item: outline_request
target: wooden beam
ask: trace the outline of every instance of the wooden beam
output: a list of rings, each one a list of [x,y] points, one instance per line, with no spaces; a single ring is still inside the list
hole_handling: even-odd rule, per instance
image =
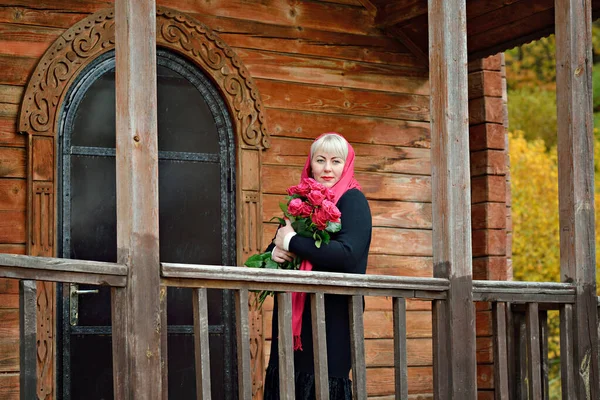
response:
[[[466,13],[466,0],[429,0],[428,5],[430,90],[431,94],[431,119],[433,250],[434,276],[448,279],[450,283],[447,301],[438,303],[433,309],[435,329],[434,344],[434,393],[440,398],[477,399],[476,375],[475,312],[473,303],[472,284],[471,204],[470,191],[467,56]],[[447,356],[446,360],[440,357],[446,350]]]
[[[386,4],[385,7],[379,9],[376,16],[375,22],[378,27],[387,27],[395,25],[400,25],[414,18],[418,17],[427,13],[427,0],[411,0],[407,1],[396,1]]]
[[[39,257],[20,255],[0,254],[0,278],[23,279],[30,279],[42,281],[48,281],[68,283],[78,283],[98,285],[125,286],[127,279],[127,267],[122,265],[112,263],[81,260],[62,259],[43,257]]]
[[[559,169],[560,247],[562,280],[576,283],[576,298],[573,317],[573,361],[575,369],[575,390],[577,399],[597,399],[600,394],[598,366],[598,350],[595,241],[594,204],[594,183],[592,97],[592,79],[591,0],[555,0],[557,92],[558,149]]]
[[[167,328],[161,326],[159,241],[158,228],[158,169],[156,75],[156,0],[117,0],[115,4],[116,98],[116,156],[117,178],[117,243],[119,264],[128,265],[128,285],[122,289],[113,289],[112,303],[113,317],[113,374],[115,399],[141,398],[158,400],[163,397],[161,362],[161,330]]]

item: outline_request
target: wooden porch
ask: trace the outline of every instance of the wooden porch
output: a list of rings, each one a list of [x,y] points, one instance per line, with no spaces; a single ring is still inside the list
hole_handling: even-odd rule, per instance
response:
[[[293,399],[293,362],[290,291],[305,291],[311,294],[318,399],[327,398],[323,295],[328,293],[349,294],[352,325],[354,397],[367,399],[367,375],[364,344],[362,296],[387,296],[393,298],[395,398],[407,399],[410,376],[407,369],[406,299],[417,299],[432,302],[433,319],[434,399],[477,399],[477,373],[475,331],[475,308],[478,303],[493,304],[495,399],[547,398],[547,309],[561,311],[561,376],[564,399],[596,399],[599,395],[597,308],[594,234],[592,121],[591,116],[591,35],[592,1],[556,0],[553,10],[556,22],[535,32],[542,35],[555,27],[557,38],[557,84],[559,131],[561,240],[561,283],[538,283],[473,280],[472,260],[467,63],[470,55],[503,50],[502,43],[472,52],[468,51],[467,4],[465,0],[431,0],[419,17],[426,16],[428,30],[427,55],[431,93],[431,108],[434,278],[417,278],[251,270],[230,266],[210,266],[161,263],[159,259],[157,175],[155,30],[155,1],[116,0],[117,108],[117,166],[118,264],[28,256],[0,255],[0,277],[20,279],[21,324],[21,399],[37,399],[35,293],[36,281],[106,285],[112,287],[114,391],[116,399],[167,399],[165,288],[170,287],[194,288],[194,320],[197,397],[211,398],[206,289],[230,289],[235,293],[239,398],[252,399],[247,301],[251,290],[278,290],[281,381],[282,398]],[[397,27],[405,22],[380,18],[381,22],[404,38],[408,34]],[[364,1],[382,15],[390,9],[385,4]],[[531,40],[533,34],[514,37],[510,44]]]

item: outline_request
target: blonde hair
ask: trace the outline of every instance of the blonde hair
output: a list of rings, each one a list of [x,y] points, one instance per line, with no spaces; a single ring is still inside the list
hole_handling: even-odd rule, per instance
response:
[[[330,133],[324,135],[318,139],[311,145],[311,149],[310,156],[312,161],[314,156],[317,151],[321,151],[332,154],[341,158],[345,161],[348,155],[348,143],[345,138],[337,134]]]

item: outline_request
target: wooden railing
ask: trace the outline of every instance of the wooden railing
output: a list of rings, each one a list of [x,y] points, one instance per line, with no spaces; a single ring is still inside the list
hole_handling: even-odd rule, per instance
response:
[[[396,399],[408,398],[408,371],[406,347],[406,298],[446,302],[449,286],[449,280],[437,278],[421,278],[254,269],[236,267],[161,263],[162,286],[194,288],[194,329],[196,350],[197,398],[209,399],[211,391],[209,354],[207,289],[231,289],[235,294],[238,359],[239,398],[250,399],[252,395],[248,301],[250,291],[267,289],[277,292],[279,307],[279,357],[281,398],[292,399],[294,395],[294,370],[291,319],[291,292],[307,292],[311,296],[316,387],[318,399],[328,399],[327,358],[324,307],[324,294],[348,294],[351,328],[353,388],[355,399],[367,399],[367,389],[363,321],[363,296],[385,296],[393,298],[393,320],[395,383]],[[560,310],[561,362],[563,398],[576,398],[571,390],[574,374],[581,372],[570,362],[573,343],[573,306],[575,302],[575,288],[574,284],[494,281],[473,281],[473,301],[491,303],[493,316],[495,388],[498,399],[542,399],[548,396],[547,310]],[[0,277],[21,279],[21,302],[36,300],[29,295],[32,279],[49,281],[118,286],[126,285],[126,268],[118,264],[8,255],[0,254]],[[22,319],[22,339],[26,348],[21,354],[22,378],[22,394],[27,392],[27,386],[35,388],[35,336],[27,335],[27,318]],[[434,334],[433,346],[445,346]]]

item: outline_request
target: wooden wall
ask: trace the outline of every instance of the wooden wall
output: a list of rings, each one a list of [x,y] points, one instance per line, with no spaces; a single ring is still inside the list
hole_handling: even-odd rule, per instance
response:
[[[185,12],[211,27],[236,51],[257,83],[267,114],[272,147],[264,152],[262,174],[264,199],[263,216],[265,248],[276,229],[268,220],[279,213],[278,205],[287,187],[297,182],[312,139],[326,131],[339,131],[354,145],[357,155],[357,176],[370,203],[373,216],[373,238],[367,273],[432,277],[432,264],[429,105],[428,69],[401,44],[374,29],[373,16],[355,0],[306,1],[268,0],[264,1],[220,0],[204,1],[164,0],[157,3]],[[54,40],[70,26],[93,12],[113,5],[109,0],[20,0],[17,6],[14,1],[0,0],[0,252],[25,253],[26,154],[24,138],[16,133],[16,118],[24,87],[38,60]],[[386,399],[394,391],[391,299],[366,298],[365,322],[369,396]],[[409,391],[411,398],[429,398],[432,391],[431,303],[408,301]],[[5,279],[0,285],[0,399],[18,398],[18,284]],[[485,357],[489,354],[489,312],[477,313],[478,345]],[[480,373],[480,382],[492,387],[490,381],[489,358],[484,358],[488,365]],[[263,331],[269,340],[271,319],[267,303]],[[483,93],[472,101],[486,108],[498,103],[485,100]],[[495,190],[491,179],[482,186],[484,195]],[[488,255],[485,249],[478,256],[484,258]],[[267,339],[264,357],[269,355]]]

